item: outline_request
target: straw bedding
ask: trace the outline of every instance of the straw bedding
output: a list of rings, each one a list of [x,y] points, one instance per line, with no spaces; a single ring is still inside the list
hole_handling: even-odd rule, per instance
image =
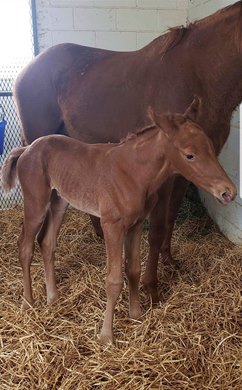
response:
[[[140,321],[128,319],[128,291],[126,283],[116,309],[114,327],[116,346],[103,347],[99,344],[98,338],[105,306],[105,250],[103,241],[94,235],[88,216],[70,208],[60,234],[56,256],[56,272],[61,299],[54,305],[46,308],[43,269],[40,256],[37,249],[32,266],[33,287],[37,305],[25,313],[21,313],[22,275],[18,260],[16,243],[22,218],[22,208],[17,208],[0,212],[0,238],[1,242],[0,277],[0,390],[53,389],[73,390],[78,389],[113,389],[216,390],[242,390],[242,366],[241,298],[240,294],[241,280],[241,247],[232,245],[217,229],[203,212],[189,216],[180,214],[173,238],[173,254],[180,264],[179,272],[160,265],[159,273],[161,304],[152,310],[149,299],[141,288],[141,300],[144,314]],[[143,266],[147,251],[147,231],[144,231],[142,243]]]

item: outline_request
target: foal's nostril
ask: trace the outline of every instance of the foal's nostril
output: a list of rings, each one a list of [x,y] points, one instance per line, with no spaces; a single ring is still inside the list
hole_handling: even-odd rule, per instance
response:
[[[222,195],[222,199],[223,197],[224,201],[229,202],[232,200],[232,197],[230,193],[226,192],[225,191]]]

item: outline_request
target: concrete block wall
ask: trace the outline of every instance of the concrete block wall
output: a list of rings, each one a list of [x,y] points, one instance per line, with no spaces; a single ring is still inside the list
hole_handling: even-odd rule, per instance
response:
[[[220,205],[210,196],[201,191],[201,198],[209,213],[213,219],[218,225],[221,231],[233,242],[241,244],[242,236],[242,200],[238,194],[236,201],[225,207]],[[240,135],[239,137],[240,129],[240,111],[238,110],[234,113],[231,125],[231,130],[230,135],[219,157],[219,159],[226,171],[237,186],[238,192],[240,189],[239,176],[239,167],[240,163],[239,161]],[[233,4],[236,0],[189,0],[188,15],[188,20],[191,21],[199,19],[209,15],[218,10],[228,5]]]
[[[71,42],[89,46],[121,51],[134,50],[142,47],[161,34],[170,27],[186,24],[188,0],[36,0],[38,33],[40,50],[62,42]]]

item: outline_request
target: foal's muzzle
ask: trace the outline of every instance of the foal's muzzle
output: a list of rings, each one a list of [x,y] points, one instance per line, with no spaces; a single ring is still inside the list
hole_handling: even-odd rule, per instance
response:
[[[235,187],[234,188],[227,190],[220,195],[216,197],[217,201],[222,204],[225,205],[226,205],[232,201],[236,197],[237,193],[237,191]]]

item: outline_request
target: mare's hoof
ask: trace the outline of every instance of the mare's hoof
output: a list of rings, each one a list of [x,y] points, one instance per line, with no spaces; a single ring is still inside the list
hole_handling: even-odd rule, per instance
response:
[[[104,239],[104,235],[102,230],[100,227],[100,229],[98,228],[94,228],[94,230],[96,234],[99,238]]]
[[[163,264],[166,266],[168,266],[174,269],[174,270],[178,270],[180,267],[179,261],[174,259],[171,255],[169,255],[166,253],[162,255],[163,260]]]
[[[148,285],[144,284],[144,289],[147,295],[149,295],[151,299],[152,306],[154,307],[159,305],[160,301],[158,293],[158,289],[152,285]]]
[[[151,297],[151,300],[152,308],[157,308],[161,305],[160,304],[161,301],[159,297],[155,297],[155,299]]]
[[[140,308],[138,309],[130,310],[130,318],[135,320],[139,320],[141,317],[143,313],[142,312]]]

